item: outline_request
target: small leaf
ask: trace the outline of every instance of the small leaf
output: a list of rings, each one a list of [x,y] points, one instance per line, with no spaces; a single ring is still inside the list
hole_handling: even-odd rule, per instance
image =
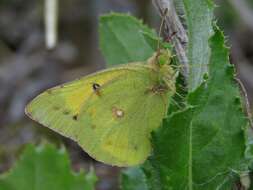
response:
[[[148,189],[146,184],[145,177],[145,176],[143,172],[140,168],[136,167],[134,168],[129,168],[125,170],[121,173],[121,189],[124,190],[146,190]]]
[[[140,21],[133,17],[129,15],[112,13],[101,17],[99,26],[100,40],[100,46],[108,65],[113,65],[126,63],[138,61],[144,61],[151,57],[153,53],[157,47],[157,37],[154,31],[150,29],[146,26]]]
[[[84,174],[84,172],[76,173],[72,172],[70,166],[70,162],[67,154],[64,149],[58,150],[52,145],[47,145],[36,147],[32,145],[28,145],[24,151],[20,159],[16,164],[13,169],[9,170],[11,171],[0,176],[0,190],[50,190],[48,189],[57,190],[93,190],[97,179],[95,175],[92,171],[90,173]]]
[[[203,81],[203,76],[208,70],[208,66],[210,55],[210,49],[208,45],[208,41],[211,36],[213,32],[212,30],[213,8],[214,7],[211,0],[183,0],[185,9],[185,15],[187,26],[188,35],[189,41],[187,51],[190,68],[190,71],[188,81],[188,87],[191,92],[198,87]]]

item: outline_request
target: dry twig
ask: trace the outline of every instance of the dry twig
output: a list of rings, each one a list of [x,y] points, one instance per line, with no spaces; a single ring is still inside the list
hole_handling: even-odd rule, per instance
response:
[[[153,3],[159,12],[160,16],[165,16],[165,32],[168,37],[172,36],[174,34],[173,38],[171,38],[172,43],[174,44],[176,53],[181,64],[183,65],[182,70],[183,75],[187,78],[189,73],[189,69],[188,60],[186,53],[186,47],[188,42],[188,38],[185,30],[181,22],[177,13],[174,5],[173,0],[153,0]],[[163,14],[166,13],[165,15]]]

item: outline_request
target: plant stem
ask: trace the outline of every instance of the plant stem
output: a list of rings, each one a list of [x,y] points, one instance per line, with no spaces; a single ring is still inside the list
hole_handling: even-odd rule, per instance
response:
[[[46,35],[45,37],[46,43],[46,47],[49,49],[54,49],[57,43],[57,31],[58,13],[58,0],[45,0],[45,31]]]

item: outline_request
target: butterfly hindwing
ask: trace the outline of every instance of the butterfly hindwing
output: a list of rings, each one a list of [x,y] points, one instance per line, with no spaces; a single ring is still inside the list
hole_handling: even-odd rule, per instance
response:
[[[114,165],[123,166],[129,166],[138,164],[144,161],[151,151],[150,139],[150,132],[158,127],[166,112],[168,94],[163,94],[155,93],[150,90],[157,82],[157,73],[150,67],[143,64],[132,64],[125,66],[106,70],[46,91],[33,100],[27,107],[26,112],[35,120],[55,131],[74,140],[89,154],[94,158],[100,161]]]

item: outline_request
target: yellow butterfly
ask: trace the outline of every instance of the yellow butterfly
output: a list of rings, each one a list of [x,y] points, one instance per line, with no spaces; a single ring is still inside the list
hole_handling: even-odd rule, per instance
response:
[[[48,90],[36,97],[26,108],[26,114],[34,120],[51,129],[61,134],[74,140],[92,157],[97,160],[111,165],[124,166],[132,166],[144,162],[151,152],[150,133],[154,130],[158,128],[167,112],[169,98],[175,93],[175,81],[176,73],[169,64],[171,59],[171,53],[167,50],[161,50],[147,61],[127,64],[114,68],[107,69],[84,77],[69,83],[64,84]]]

